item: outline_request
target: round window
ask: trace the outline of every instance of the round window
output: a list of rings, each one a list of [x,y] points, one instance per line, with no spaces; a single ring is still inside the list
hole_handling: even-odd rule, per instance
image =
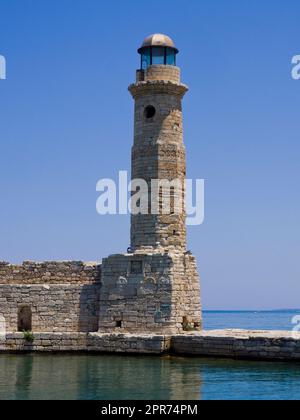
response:
[[[150,105],[146,107],[144,112],[145,118],[150,119],[154,117],[156,113],[156,111],[155,107]]]

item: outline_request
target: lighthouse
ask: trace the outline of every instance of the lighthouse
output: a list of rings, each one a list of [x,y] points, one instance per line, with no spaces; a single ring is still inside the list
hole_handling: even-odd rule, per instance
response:
[[[183,136],[183,123],[182,100],[189,88],[181,82],[181,70],[176,64],[179,51],[170,37],[162,34],[155,34],[146,38],[138,50],[140,57],[140,66],[136,73],[136,81],[128,87],[134,101],[134,138],[132,150],[132,181],[139,180],[146,186],[147,210],[139,211],[132,212],[131,221],[131,247],[126,254],[113,255],[103,260],[101,277],[102,283],[100,301],[100,332],[113,333],[117,332],[140,333],[174,334],[201,329],[202,321],[199,279],[195,257],[187,251],[186,240],[185,186],[186,172],[186,153]]]
[[[153,208],[146,214],[132,215],[131,226],[131,247],[135,251],[147,248],[173,248],[184,252],[186,248],[186,233],[184,200],[185,194],[186,160],[183,135],[182,100],[188,89],[180,80],[180,70],[176,65],[176,58],[178,51],[171,39],[165,35],[157,34],[148,37],[138,51],[141,56],[141,69],[137,71],[137,80],[129,89],[135,101],[134,126],[134,143],[132,151],[132,179],[144,179],[148,184],[149,198],[149,203],[157,200],[159,210],[155,212]],[[154,180],[161,181],[155,185]],[[168,209],[163,208],[169,204]],[[152,191],[157,185],[156,191]]]

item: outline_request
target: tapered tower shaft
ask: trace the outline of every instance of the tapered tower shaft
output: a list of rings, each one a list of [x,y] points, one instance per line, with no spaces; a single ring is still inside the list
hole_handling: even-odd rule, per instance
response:
[[[134,144],[132,150],[132,180],[142,179],[147,182],[148,188],[148,214],[133,214],[131,222],[131,246],[134,251],[145,248],[167,248],[174,247],[178,250],[184,251],[186,247],[185,181],[186,175],[186,159],[183,135],[182,99],[189,88],[180,82],[180,69],[174,65],[177,51],[174,45],[170,39],[163,39],[160,46],[152,46],[157,40],[148,38],[140,50],[142,56],[142,69],[138,71],[136,83],[130,86],[129,89],[135,101],[134,126]],[[164,64],[173,51],[174,62],[169,58],[169,64]],[[148,67],[143,57],[148,57]]]

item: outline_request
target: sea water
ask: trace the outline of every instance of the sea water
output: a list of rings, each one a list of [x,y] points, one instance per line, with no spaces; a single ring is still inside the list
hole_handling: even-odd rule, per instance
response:
[[[27,355],[0,355],[0,400],[8,399],[15,400],[37,400],[41,399],[56,400],[112,400],[116,399],[175,400],[213,400],[224,399],[245,400],[300,399],[300,364],[296,363],[240,361],[216,359],[173,357],[94,355],[50,355],[31,354]],[[210,329],[231,328],[292,330],[293,326],[291,322],[297,311],[283,311],[281,312],[204,312],[205,328]]]

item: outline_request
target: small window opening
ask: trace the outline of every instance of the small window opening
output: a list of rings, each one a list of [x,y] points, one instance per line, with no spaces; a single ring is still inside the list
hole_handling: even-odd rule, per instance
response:
[[[161,186],[159,189],[159,214],[162,215],[163,213],[163,190]]]
[[[123,322],[119,320],[120,321],[116,321],[116,328],[123,328]]]
[[[173,215],[175,214],[175,188],[173,187],[171,187],[170,194],[170,214]],[[173,232],[175,232],[174,235],[176,234],[176,231]]]
[[[134,274],[142,274],[143,270],[143,268],[142,261],[132,261],[131,264],[131,273]]]
[[[147,106],[145,109],[144,114],[146,119],[150,119],[154,117],[156,113],[156,108],[155,110],[154,106]]]

